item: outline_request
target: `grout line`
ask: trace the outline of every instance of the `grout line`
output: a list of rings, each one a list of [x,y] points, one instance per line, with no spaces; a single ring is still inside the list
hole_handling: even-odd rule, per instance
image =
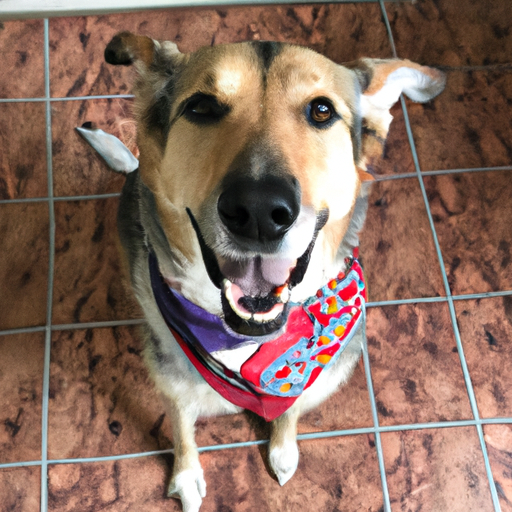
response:
[[[46,326],[45,331],[45,347],[42,398],[42,429],[41,452],[41,512],[47,512],[48,500],[47,462],[48,448],[48,413],[50,366],[51,331],[53,293],[54,260],[55,254],[55,216],[53,198],[52,139],[52,118],[50,98],[49,20],[45,18],[44,23],[44,73],[46,104],[46,140],[47,162],[48,204],[49,226],[49,253]]]
[[[70,201],[89,200],[93,200],[106,199],[111,198],[120,197],[121,193],[120,192],[116,193],[110,193],[90,195],[74,196],[63,196],[54,198],[54,201]]]
[[[52,331],[113,327],[117,327],[143,324],[146,320],[142,319],[136,319],[89,322],[51,325]],[[447,297],[442,296],[440,297],[426,297],[402,299],[370,302],[366,303],[366,308],[423,303],[449,302]],[[506,290],[495,292],[486,292],[471,294],[466,294],[451,296],[451,300],[455,301],[472,300],[492,298],[512,295],[512,290]],[[0,330],[0,336],[5,335],[13,335],[27,333],[44,332],[47,326],[33,326],[34,327],[11,328],[13,329]]]
[[[5,103],[18,103],[41,102],[55,102],[76,101],[93,100],[116,99],[133,99],[135,95],[129,94],[120,94],[116,95],[115,94],[111,95],[93,95],[89,96],[69,97],[56,97],[52,98],[47,96],[39,98],[0,98],[0,104]]]
[[[451,296],[451,300],[455,300],[459,301],[462,300],[468,300],[481,299],[499,297],[505,296],[512,295],[512,290],[504,290],[506,291],[488,292],[484,292],[480,293]]]
[[[457,428],[471,426],[501,424],[512,424],[512,418],[487,418],[479,421],[473,420],[456,420],[452,421],[394,425],[374,427],[364,427],[351,429],[319,432],[297,434],[297,440],[304,441],[337,437],[341,437],[382,433],[449,428]],[[172,454],[173,449],[151,451],[107,456],[60,459],[48,459],[46,464],[62,464],[100,462]],[[234,449],[267,444],[269,440],[255,440],[243,442],[203,446],[198,448],[199,452],[219,451],[226,449]],[[10,468],[41,465],[41,461],[21,461],[23,462],[0,463],[0,470]]]
[[[494,167],[485,167],[471,168],[451,169],[443,170],[423,171],[421,172],[422,176],[428,176],[448,174],[463,173],[479,172],[500,171],[512,171],[512,166],[496,166]]]
[[[0,336],[3,335],[13,335],[29,333],[45,332],[46,330],[46,326],[35,326],[37,327],[16,328],[4,330],[0,331]]]
[[[421,171],[422,176],[431,176],[469,173],[478,172],[512,171],[512,166],[500,166],[496,167],[487,167],[445,170]],[[62,196],[52,197],[53,201],[70,201],[89,200],[104,199],[116,197],[120,197],[121,192],[110,193],[70,196]],[[51,199],[48,197],[34,197],[32,198],[23,198],[1,199],[0,204],[30,203],[39,202],[47,202]],[[404,173],[406,174],[386,175],[379,175],[374,177],[376,182],[390,181],[395,180],[417,178],[417,173]]]
[[[133,320],[115,321],[107,321],[95,322],[81,323],[65,324],[53,325],[52,328],[53,331],[71,330],[78,329],[103,328],[110,327],[116,327],[138,325],[144,324],[147,321],[144,319],[131,319]]]
[[[371,374],[371,370],[367,345],[366,335],[362,344],[364,365],[367,384],[371,407],[374,426],[374,430],[375,446],[377,454],[379,470],[382,487],[384,512],[391,512],[390,500],[384,459],[381,440],[379,422],[376,401]]]
[[[22,198],[18,199],[6,199],[0,200],[0,204],[26,203],[43,202],[47,202],[52,201],[56,202],[61,201],[70,201],[89,200],[106,199],[116,197],[120,197],[121,193],[117,191],[117,193],[94,194],[90,195],[67,196],[53,197]]]
[[[425,297],[423,298],[397,299],[395,300],[383,301],[369,302],[364,305],[368,308],[385,306],[400,305],[422,303],[446,302],[448,298],[444,297]]]
[[[93,95],[89,96],[67,97],[58,97],[52,98],[49,100],[53,102],[74,101],[94,100],[113,99],[133,99],[135,96],[132,94],[114,94],[110,95]]]
[[[0,463],[0,470],[7,469],[25,467],[35,466],[39,466],[41,465],[41,461],[21,461],[23,462],[4,463]]]

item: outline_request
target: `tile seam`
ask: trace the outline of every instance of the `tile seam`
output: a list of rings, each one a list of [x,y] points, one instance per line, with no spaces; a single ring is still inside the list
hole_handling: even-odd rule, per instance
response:
[[[41,464],[41,479],[40,508],[41,512],[47,512],[48,502],[47,458],[48,452],[48,416],[49,394],[50,363],[52,310],[55,245],[55,216],[53,198],[52,138],[52,118],[50,98],[50,68],[49,45],[49,20],[45,17],[44,22],[44,58],[45,104],[47,167],[48,201],[49,231],[49,247],[46,324],[45,333],[45,348],[43,374],[42,403]]]
[[[477,172],[489,172],[512,171],[512,166],[499,166],[495,167],[486,167],[459,169],[452,169],[428,171],[422,171],[422,176],[435,176],[442,175],[461,174]],[[96,200],[120,197],[121,192],[114,192],[112,193],[106,193],[85,195],[69,196],[55,196],[52,198],[54,202],[73,201]],[[29,198],[18,198],[0,199],[0,204],[36,203],[41,202],[47,202],[51,199],[48,197],[31,197]],[[393,181],[403,179],[410,179],[417,178],[417,173],[405,173],[407,174],[389,175],[383,175],[375,177],[375,182]]]
[[[133,319],[90,322],[63,324],[51,324],[52,331],[75,330],[94,328],[123,327],[124,326],[139,325],[145,323],[145,318]],[[366,308],[382,307],[411,304],[448,302],[448,298],[444,296],[438,297],[418,297],[414,298],[367,302]],[[503,291],[455,295],[450,298],[454,301],[489,299],[512,295],[512,290],[505,290]],[[0,330],[0,336],[42,332],[46,331],[46,326],[30,326]]]
[[[375,447],[377,455],[378,465],[382,488],[384,512],[391,512],[391,507],[385,467],[385,462],[382,447],[378,414],[375,395],[373,385],[369,358],[367,346],[366,335],[362,344],[363,357],[367,387],[370,401],[374,431]]]
[[[297,439],[303,441],[336,437],[343,437],[363,435],[368,434],[398,432],[452,428],[459,428],[468,426],[487,425],[512,425],[512,417],[499,417],[495,418],[483,418],[478,423],[475,419],[449,421],[390,425],[376,427],[360,427],[351,429],[315,432],[298,434]],[[173,453],[173,449],[166,449],[107,456],[85,457],[54,459],[48,459],[47,464],[83,463],[107,461],[163,455]],[[199,452],[218,451],[226,449],[234,449],[260,445],[268,443],[268,440],[255,440],[215,445],[206,445],[198,447]],[[36,460],[32,461],[25,461],[5,463],[0,463],[0,470],[9,468],[41,465],[41,461]]]

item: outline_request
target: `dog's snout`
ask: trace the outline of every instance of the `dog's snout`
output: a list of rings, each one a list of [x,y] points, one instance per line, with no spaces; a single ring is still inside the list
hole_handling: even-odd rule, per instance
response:
[[[220,218],[230,232],[238,236],[261,242],[275,242],[282,238],[298,217],[300,209],[301,192],[299,183],[295,178],[288,176],[267,176],[262,178],[242,177],[230,182],[220,196],[218,202],[218,210]]]

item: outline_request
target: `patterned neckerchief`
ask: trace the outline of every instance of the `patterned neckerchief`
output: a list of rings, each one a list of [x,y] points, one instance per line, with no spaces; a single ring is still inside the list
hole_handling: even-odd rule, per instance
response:
[[[301,304],[291,303],[286,325],[273,337],[251,337],[235,333],[218,317],[197,306],[170,288],[159,273],[156,257],[150,252],[149,263],[153,292],[161,313],[177,341],[191,362],[203,377],[216,391],[233,404],[252,411],[269,421],[284,413],[304,391],[313,384],[322,371],[332,366],[349,343],[365,315],[366,290],[362,269],[358,261],[356,247],[353,258],[347,258],[347,270],[330,281],[313,296]]]

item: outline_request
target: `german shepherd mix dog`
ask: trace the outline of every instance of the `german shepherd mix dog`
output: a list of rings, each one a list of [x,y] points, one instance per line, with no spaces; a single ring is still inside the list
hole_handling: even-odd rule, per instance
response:
[[[193,434],[197,417],[236,413],[246,408],[272,422],[268,461],[281,486],[290,479],[299,464],[296,434],[298,417],[324,400],[349,378],[361,354],[364,333],[366,292],[362,270],[357,260],[358,235],[366,215],[368,167],[381,153],[392,117],[388,111],[403,92],[414,101],[426,102],[442,91],[445,81],[442,72],[404,60],[363,59],[340,66],[311,50],[290,44],[254,42],[208,47],[189,54],[180,53],[176,45],[125,32],[114,37],[104,53],[108,64],[136,66],[135,102],[138,127],[139,169],[129,174],[121,196],[118,224],[132,285],[147,318],[145,358],[156,384],[167,401],[173,429],[175,463],[167,494],[181,499],[184,512],[198,511],[207,490]]]

